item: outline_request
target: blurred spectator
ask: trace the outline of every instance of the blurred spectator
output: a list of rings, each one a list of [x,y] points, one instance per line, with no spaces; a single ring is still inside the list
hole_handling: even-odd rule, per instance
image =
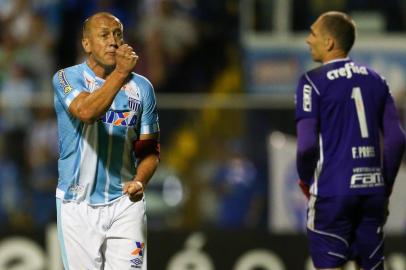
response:
[[[50,35],[54,39],[59,35],[60,19],[61,8],[63,0],[30,0],[32,8],[37,14],[41,14],[43,19],[46,23],[48,31],[48,35]]]
[[[214,180],[214,188],[218,191],[219,209],[217,223],[220,228],[257,228],[260,224],[263,212],[265,208],[266,185],[264,179],[261,179],[256,167],[243,152],[241,141],[233,141],[230,146],[231,150],[225,161],[220,166]]]
[[[27,37],[27,45],[24,50],[25,59],[22,60],[28,68],[35,83],[37,94],[41,93],[51,95],[52,93],[50,79],[54,71],[53,51],[53,47],[55,43],[54,36],[50,35],[50,30],[41,14],[34,14],[31,18],[29,30],[29,34]]]
[[[1,111],[5,124],[5,128],[9,130],[14,129],[22,128],[31,123],[31,118],[30,105],[34,95],[34,84],[25,67],[18,64],[13,64],[11,72],[5,79],[0,89]]]
[[[145,53],[146,57],[147,71],[149,77],[157,90],[166,91],[170,90],[177,91],[182,87],[182,82],[181,77],[177,69],[188,54],[197,42],[197,34],[192,20],[185,14],[176,9],[175,4],[173,0],[161,0],[156,2],[156,6],[151,13],[144,16],[138,29]],[[172,85],[171,80],[177,82]]]
[[[24,222],[28,219],[24,212],[25,206],[25,202],[24,191],[20,182],[21,176],[22,176],[19,169],[19,165],[10,154],[13,145],[10,145],[11,141],[8,141],[9,135],[5,134],[0,134],[0,190],[1,194],[0,199],[0,230],[6,229],[9,226],[14,226],[18,229],[28,225]]]
[[[26,41],[29,34],[30,24],[32,14],[32,10],[30,6],[30,2],[27,0],[16,0],[13,4],[9,4],[6,14],[2,16],[2,20],[6,27],[10,29],[12,35],[19,43],[23,43]]]
[[[11,0],[4,0],[0,1],[0,21],[4,22],[10,19],[11,15],[12,17],[13,15],[17,1]]]
[[[25,152],[27,156],[29,176],[29,185],[31,193],[31,198],[32,202],[31,206],[33,222],[40,228],[51,222],[55,221],[54,213],[56,213],[55,204],[55,187],[58,179],[57,162],[58,157],[57,132],[56,120],[52,108],[44,107],[34,109],[36,118],[32,125],[29,126]]]

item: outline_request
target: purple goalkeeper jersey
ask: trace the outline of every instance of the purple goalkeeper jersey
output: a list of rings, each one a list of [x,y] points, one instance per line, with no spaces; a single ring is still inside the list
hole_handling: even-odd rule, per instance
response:
[[[316,119],[318,123],[319,143],[319,158],[311,180],[311,194],[322,196],[354,195],[371,194],[385,194],[385,183],[382,175],[381,164],[380,131],[382,127],[384,110],[387,102],[394,103],[384,79],[374,71],[362,65],[354,63],[350,58],[334,60],[304,74],[300,79],[296,94],[296,121],[312,118]]]

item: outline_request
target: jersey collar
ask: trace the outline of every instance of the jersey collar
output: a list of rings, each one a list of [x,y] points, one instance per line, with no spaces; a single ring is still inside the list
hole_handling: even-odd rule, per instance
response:
[[[104,82],[105,80],[105,79],[98,77],[94,72],[89,66],[87,62],[87,60],[83,62],[83,64],[85,68],[86,71],[96,80]]]
[[[328,61],[322,64],[325,65],[333,63],[345,61],[349,61],[351,59],[348,57],[344,58],[339,58]]]

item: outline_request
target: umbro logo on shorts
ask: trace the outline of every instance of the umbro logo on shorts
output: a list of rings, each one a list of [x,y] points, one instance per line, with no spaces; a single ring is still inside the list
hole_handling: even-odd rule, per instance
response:
[[[140,258],[136,258],[129,261],[132,263],[131,267],[134,268],[140,268],[143,262]]]
[[[137,241],[135,243],[136,247],[131,253],[131,255],[136,256],[138,256],[135,258],[130,260],[132,269],[133,268],[141,268],[141,267],[143,263],[143,259],[145,243]]]

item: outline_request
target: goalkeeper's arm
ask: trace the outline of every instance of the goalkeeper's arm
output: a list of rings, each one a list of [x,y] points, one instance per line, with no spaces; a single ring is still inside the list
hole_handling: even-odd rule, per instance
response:
[[[301,180],[309,186],[312,178],[317,165],[318,153],[318,124],[317,119],[310,118],[300,120],[297,124],[297,152],[296,161],[298,174]]]

